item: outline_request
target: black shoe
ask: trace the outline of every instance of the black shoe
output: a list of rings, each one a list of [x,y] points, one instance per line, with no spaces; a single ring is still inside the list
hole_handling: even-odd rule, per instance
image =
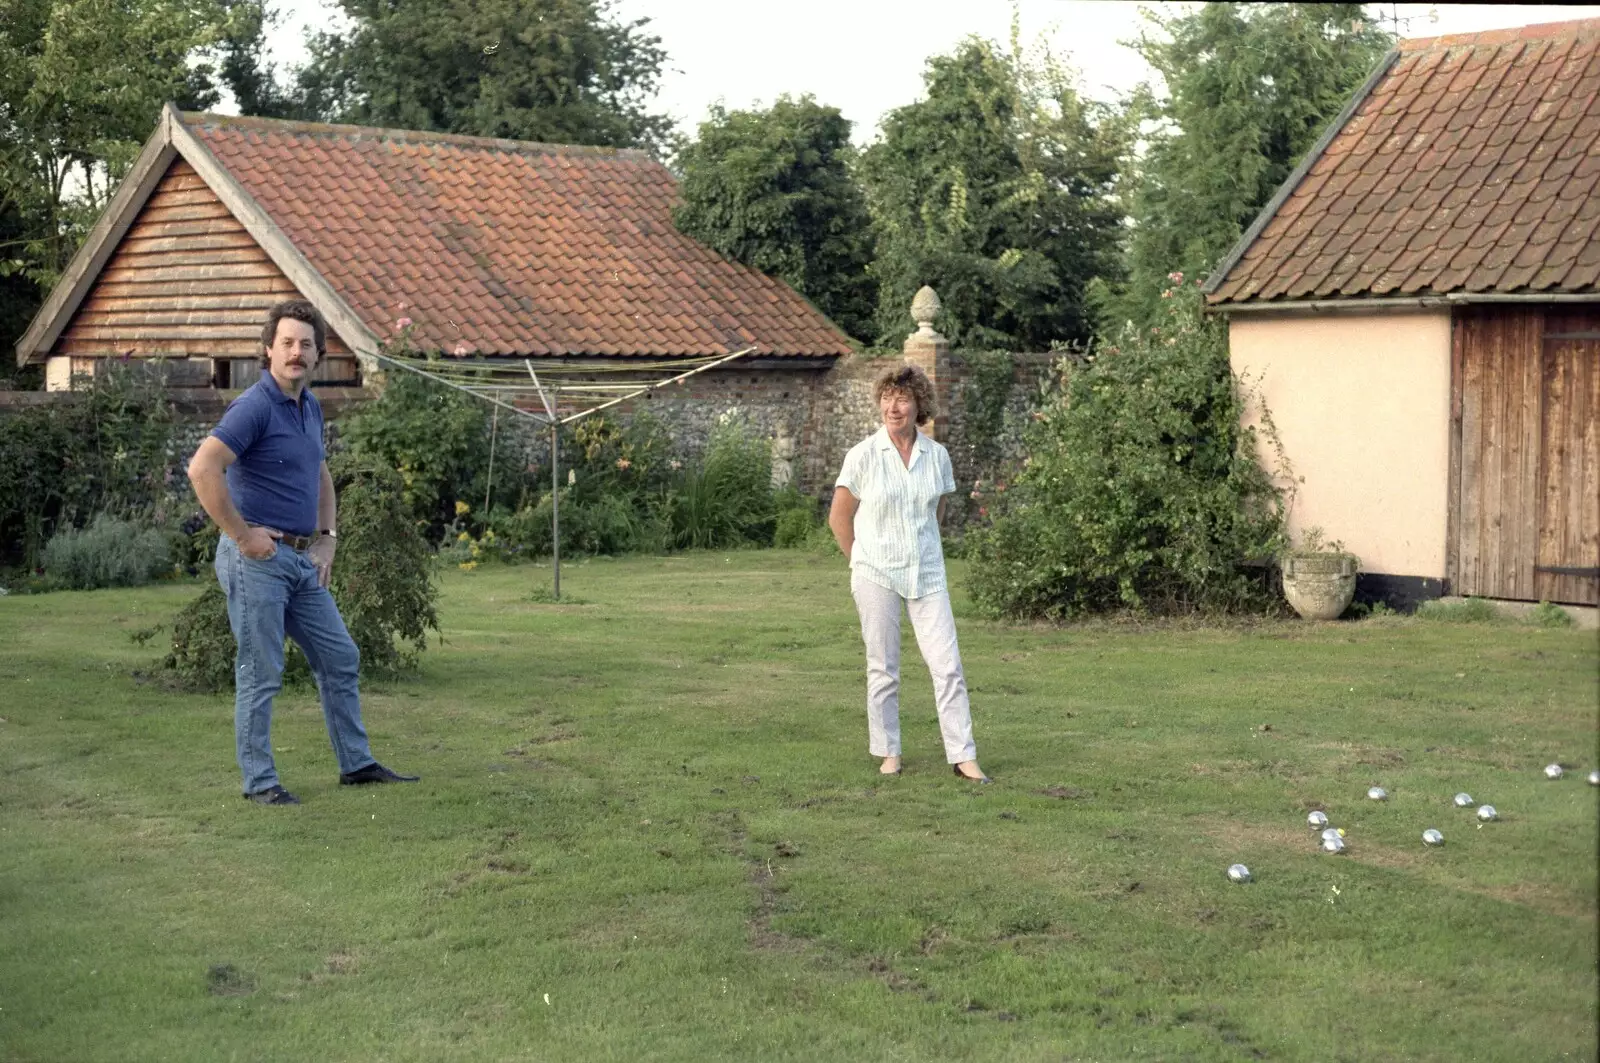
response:
[[[340,785],[358,785],[380,783],[406,783],[419,781],[419,776],[399,774],[376,762],[374,762],[353,772],[340,774]]]
[[[952,765],[953,771],[957,776],[967,781],[979,784],[990,784],[994,781],[986,775],[976,777],[968,775],[960,770],[959,765]]]
[[[279,785],[275,785],[267,789],[252,793],[242,794],[247,799],[263,805],[297,805],[301,803],[297,797]]]

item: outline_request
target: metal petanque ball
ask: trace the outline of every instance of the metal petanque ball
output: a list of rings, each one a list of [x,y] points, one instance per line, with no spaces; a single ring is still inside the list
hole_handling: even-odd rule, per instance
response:
[[[1444,841],[1443,835],[1437,829],[1428,829],[1423,832],[1422,838],[1425,843],[1430,846],[1435,846],[1442,845]]]
[[[1387,799],[1388,795],[1387,791],[1383,788],[1374,786],[1367,791],[1368,798],[1377,801],[1382,801]]]
[[[1326,838],[1322,843],[1322,847],[1324,851],[1335,854],[1343,852],[1346,848],[1346,844],[1342,838],[1336,836],[1331,838]]]
[[[1328,825],[1328,816],[1323,812],[1319,810],[1313,811],[1307,816],[1307,821],[1312,830],[1316,830],[1320,829]]]
[[[1595,786],[1600,786],[1600,770],[1590,771],[1587,777],[1588,785]]]
[[[1546,766],[1544,770],[1545,776],[1551,780],[1558,780],[1563,776],[1564,770],[1559,763],[1553,763]]]
[[[1343,837],[1343,830],[1329,826],[1321,832],[1321,837],[1324,841]]]
[[[1473,807],[1475,803],[1472,797],[1465,792],[1456,794],[1453,800],[1456,807],[1461,808],[1468,808]]]
[[[1234,864],[1229,867],[1227,871],[1227,875],[1230,880],[1235,883],[1248,883],[1251,879],[1251,874],[1248,868],[1242,864]]]
[[[1485,804],[1479,807],[1477,811],[1477,815],[1480,820],[1487,822],[1497,819],[1497,812],[1494,806]]]

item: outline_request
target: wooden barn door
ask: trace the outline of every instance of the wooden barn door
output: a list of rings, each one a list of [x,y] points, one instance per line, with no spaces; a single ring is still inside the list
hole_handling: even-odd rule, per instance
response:
[[[1541,353],[1541,454],[1539,494],[1541,509],[1534,598],[1559,602],[1600,604],[1600,430],[1600,310],[1546,312]]]
[[[1600,462],[1597,458],[1596,418],[1600,411],[1600,312],[1582,309],[1474,307],[1457,311],[1453,327],[1451,536],[1450,577],[1454,593],[1496,598],[1596,604],[1600,592]]]

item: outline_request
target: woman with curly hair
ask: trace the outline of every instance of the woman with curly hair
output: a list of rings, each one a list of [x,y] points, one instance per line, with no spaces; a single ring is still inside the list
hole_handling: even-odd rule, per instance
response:
[[[912,365],[884,371],[875,382],[873,393],[883,427],[848,451],[838,478],[828,524],[851,567],[851,588],[858,610],[867,659],[869,751],[881,760],[882,774],[900,774],[901,760],[898,695],[901,611],[909,613],[920,650],[931,672],[946,757],[957,776],[979,783],[990,782],[977,763],[968,695],[961,664],[949,598],[940,535],[946,496],[956,490],[948,450],[916,428],[935,417],[934,393],[927,375]]]

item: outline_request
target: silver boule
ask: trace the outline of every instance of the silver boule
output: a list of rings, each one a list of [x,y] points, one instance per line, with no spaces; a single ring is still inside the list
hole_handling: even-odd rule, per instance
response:
[[[1342,838],[1336,836],[1331,838],[1325,839],[1322,843],[1322,847],[1325,852],[1338,854],[1342,852],[1346,849],[1346,844]]]
[[[1544,773],[1548,780],[1559,780],[1564,774],[1564,768],[1558,763],[1553,763],[1548,765],[1544,769]]]
[[[1592,786],[1600,786],[1600,770],[1590,771],[1587,777],[1588,784]]]
[[[1428,829],[1423,832],[1422,838],[1425,843],[1430,846],[1435,846],[1442,845],[1444,841],[1442,833],[1435,829]]]
[[[1497,812],[1494,806],[1485,804],[1481,806],[1477,809],[1477,817],[1481,820],[1487,822],[1497,819]]]
[[[1475,802],[1469,794],[1463,792],[1455,795],[1453,800],[1456,807],[1461,808],[1469,808],[1474,806]]]
[[[1328,825],[1328,816],[1322,811],[1319,810],[1308,813],[1307,821],[1312,830],[1316,830],[1320,829]]]
[[[1388,795],[1387,791],[1381,787],[1373,786],[1367,792],[1368,798],[1377,801],[1382,801],[1387,799]]]
[[[1321,833],[1321,839],[1326,840],[1336,838],[1342,838],[1342,832],[1338,829],[1330,826],[1324,829]]]
[[[1251,874],[1248,868],[1242,864],[1233,864],[1227,870],[1227,875],[1230,881],[1237,883],[1248,883],[1251,879]]]

